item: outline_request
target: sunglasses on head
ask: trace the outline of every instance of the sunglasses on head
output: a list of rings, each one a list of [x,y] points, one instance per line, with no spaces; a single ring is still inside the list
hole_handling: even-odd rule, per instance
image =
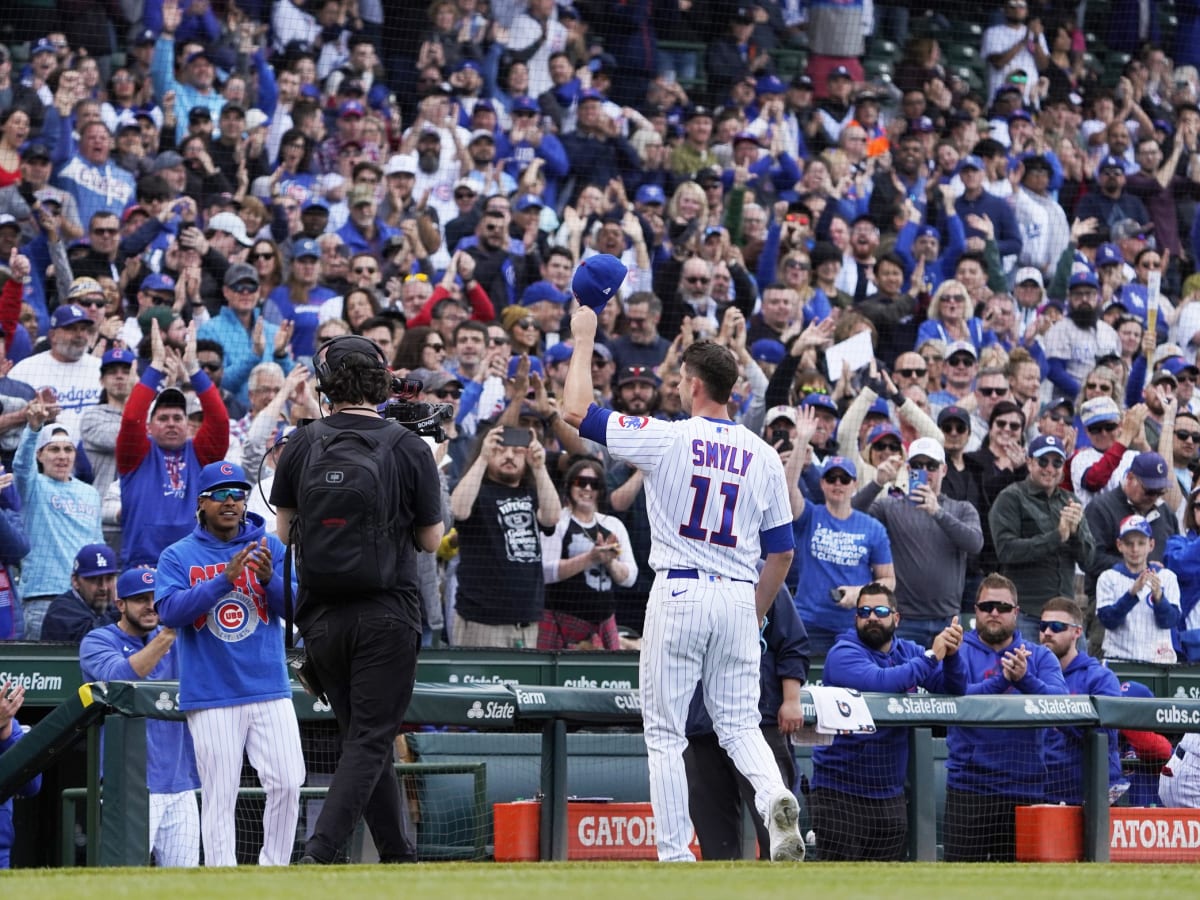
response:
[[[1048,453],[1035,459],[1040,468],[1044,469],[1051,466],[1056,469],[1062,469],[1065,463],[1064,458],[1056,453]]]
[[[1105,433],[1111,433],[1116,431],[1119,427],[1116,422],[1103,422],[1090,425],[1085,428],[1089,434],[1094,435]]]
[[[850,475],[842,472],[835,472],[822,476],[822,480],[826,483],[831,484],[835,484],[844,486],[852,484],[853,480]]]
[[[873,615],[877,618],[881,619],[886,618],[891,616],[893,611],[889,606],[877,605],[875,606],[861,606],[856,608],[856,614],[858,618],[864,620],[868,619]]]
[[[238,502],[245,501],[248,495],[247,491],[243,489],[231,488],[221,488],[203,493],[199,496],[221,503],[231,500]]]
[[[896,375],[907,378],[917,378],[926,376],[928,370],[925,368],[901,368],[894,371]]]
[[[602,484],[599,478],[587,476],[578,476],[572,482],[573,486],[584,489],[599,490]]]
[[[996,613],[1007,614],[1013,612],[1017,607],[1011,603],[1000,601],[985,601],[976,603],[976,609],[983,613],[992,614]]]
[[[969,429],[967,425],[958,420],[949,420],[940,426],[941,431],[945,434],[963,434],[967,433]]]
[[[1043,620],[1038,622],[1038,628],[1039,632],[1043,632],[1049,631],[1055,634],[1060,634],[1072,628],[1081,627],[1071,623],[1067,623],[1055,621],[1047,621]]]

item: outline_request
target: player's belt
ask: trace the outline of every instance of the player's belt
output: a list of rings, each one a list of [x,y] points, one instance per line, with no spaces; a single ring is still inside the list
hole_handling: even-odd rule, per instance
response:
[[[668,578],[689,579],[696,580],[701,578],[702,573],[695,569],[671,569],[666,572]],[[746,579],[737,579],[714,574],[703,573],[703,577],[712,580],[728,580],[741,583],[754,583]]]

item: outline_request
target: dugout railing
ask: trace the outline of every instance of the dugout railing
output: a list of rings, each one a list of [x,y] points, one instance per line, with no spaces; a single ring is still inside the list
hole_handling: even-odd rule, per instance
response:
[[[937,774],[933,730],[945,726],[1020,727],[1072,726],[1086,729],[1083,781],[1084,858],[1095,861],[1109,860],[1109,820],[1106,728],[1125,728],[1175,733],[1200,730],[1200,700],[1018,695],[949,697],[921,694],[889,695],[868,694],[865,698],[878,726],[909,726],[910,859],[928,861],[937,859]],[[184,716],[175,706],[175,683],[114,683],[83,686],[0,759],[0,800],[36,773],[52,766],[63,749],[87,735],[89,743],[88,818],[100,840],[89,861],[101,865],[140,865],[146,863],[145,720],[149,718],[180,719]],[[546,860],[567,859],[568,836],[569,733],[576,730],[632,729],[641,725],[638,692],[534,686],[447,686],[421,683],[415,691],[408,718],[411,723],[439,724],[485,732],[540,732],[540,789],[539,858]],[[484,809],[487,757],[461,765],[427,770],[477,772],[471,808],[476,827],[476,859],[484,856],[482,826],[490,811]],[[297,688],[293,697],[300,720],[329,719],[329,709]],[[106,751],[100,764],[99,725],[106,725]],[[806,719],[815,722],[815,711],[805,695]],[[100,810],[100,781],[105,785],[102,816]],[[423,775],[420,763],[408,772]]]

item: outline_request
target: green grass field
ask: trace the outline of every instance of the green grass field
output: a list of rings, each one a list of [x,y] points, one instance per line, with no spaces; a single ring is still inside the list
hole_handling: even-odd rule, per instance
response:
[[[16,870],[3,875],[9,897],[81,900],[92,898],[152,897],[158,900],[211,900],[215,897],[260,900],[360,900],[399,895],[437,900],[496,898],[511,900],[692,900],[775,897],[815,900],[879,896],[894,900],[927,900],[931,897],[1037,900],[1055,897],[1085,897],[1089,900],[1129,900],[1194,894],[1197,881],[1197,867],[1180,865],[1049,865],[835,864],[776,865],[748,863],[703,863],[690,866],[647,863],[500,864],[431,864],[412,867],[359,866],[316,868],[160,871],[141,869],[81,870]]]

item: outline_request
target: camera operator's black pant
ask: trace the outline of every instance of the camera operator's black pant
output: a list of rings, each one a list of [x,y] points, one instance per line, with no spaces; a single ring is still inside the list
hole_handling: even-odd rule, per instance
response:
[[[308,658],[324,688],[338,724],[341,753],[328,795],[305,852],[326,863],[339,858],[360,817],[366,821],[383,862],[416,861],[416,850],[402,821],[402,795],[393,769],[394,743],[412,694],[421,634],[383,608],[352,604],[332,607],[303,631]]]

